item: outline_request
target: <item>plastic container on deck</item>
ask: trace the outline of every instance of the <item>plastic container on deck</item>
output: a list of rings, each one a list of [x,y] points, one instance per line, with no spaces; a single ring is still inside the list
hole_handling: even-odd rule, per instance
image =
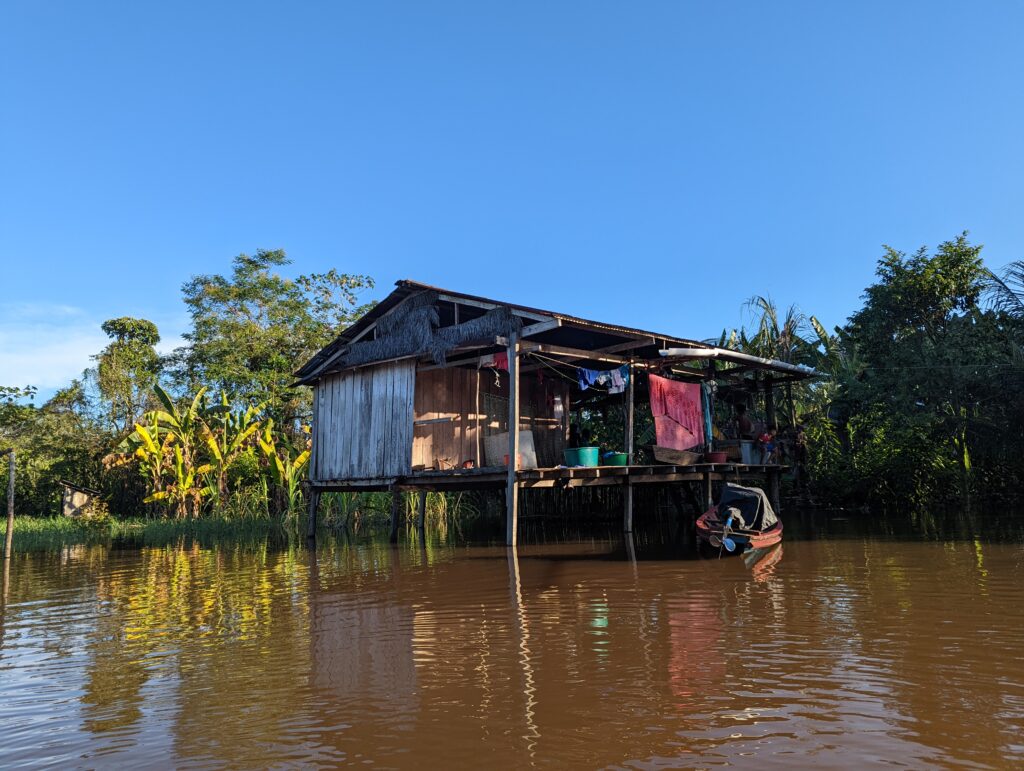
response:
[[[563,450],[564,462],[566,466],[571,467],[580,465],[579,456],[579,448],[568,448]]]
[[[741,457],[742,463],[748,465],[753,465],[759,463],[760,459],[757,456],[754,440],[740,440]]]
[[[588,467],[595,467],[599,465],[599,447],[582,447],[577,449],[578,455],[578,465]]]
[[[603,465],[610,466],[626,466],[628,462],[628,454],[624,453],[608,452],[603,458]]]

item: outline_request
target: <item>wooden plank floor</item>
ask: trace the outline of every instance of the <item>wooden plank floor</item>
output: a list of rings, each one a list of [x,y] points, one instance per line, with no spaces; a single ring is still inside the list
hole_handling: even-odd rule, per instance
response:
[[[519,470],[516,475],[519,485],[526,489],[560,487],[578,487],[650,484],[697,481],[708,478],[712,481],[737,481],[748,479],[764,478],[772,471],[785,471],[788,467],[776,465],[750,465],[731,463],[722,464],[604,466],[594,467],[557,467]],[[384,489],[442,491],[504,488],[507,482],[507,470],[504,466],[483,468],[417,472],[411,475],[380,480],[327,480],[314,483],[314,487],[323,490],[379,490]]]
[[[657,484],[704,480],[707,476],[713,481],[732,481],[763,476],[773,470],[784,470],[783,466],[724,463],[720,464],[698,464],[685,466],[651,465],[582,467],[557,467],[519,470],[516,475],[521,488],[608,486],[631,484]],[[443,490],[497,488],[505,486],[508,474],[504,467],[419,472],[396,480],[396,485],[403,489],[420,489]]]

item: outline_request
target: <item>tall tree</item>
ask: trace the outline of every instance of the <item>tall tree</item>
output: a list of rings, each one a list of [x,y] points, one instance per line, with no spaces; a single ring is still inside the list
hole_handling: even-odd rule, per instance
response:
[[[153,387],[157,381],[160,369],[160,358],[155,349],[160,338],[157,326],[151,321],[129,317],[121,317],[105,321],[100,327],[113,341],[100,353],[94,357],[97,362],[97,384],[101,395],[108,406],[108,415],[111,426],[115,432],[122,433],[130,429],[149,404]]]
[[[192,319],[192,329],[184,336],[190,344],[178,355],[178,379],[188,387],[203,385],[225,391],[236,399],[265,403],[272,416],[288,421],[303,413],[309,398],[305,390],[290,389],[294,370],[369,307],[359,303],[359,291],[374,286],[371,277],[330,272],[287,278],[275,270],[291,263],[283,250],[260,250],[254,255],[241,254],[234,259],[231,275],[197,275],[183,286],[184,299]]]
[[[976,454],[992,451],[990,427],[998,423],[1005,390],[1001,390],[1000,368],[1009,364],[1012,351],[1010,340],[998,317],[978,307],[987,275],[980,256],[981,245],[970,244],[965,233],[940,245],[932,255],[923,247],[910,256],[887,246],[877,268],[878,281],[866,290],[864,308],[852,316],[845,331],[862,357],[864,370],[856,379],[848,381],[839,398],[853,438],[853,460],[863,478],[874,480],[887,494],[929,496],[958,492],[967,496],[974,485]]]

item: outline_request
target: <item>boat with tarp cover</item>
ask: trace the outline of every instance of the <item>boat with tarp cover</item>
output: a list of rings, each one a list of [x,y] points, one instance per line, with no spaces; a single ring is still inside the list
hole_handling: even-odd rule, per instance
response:
[[[760,488],[727,483],[722,488],[718,504],[707,510],[696,522],[697,543],[699,547],[711,548],[719,553],[738,554],[748,550],[770,547],[782,541],[783,524],[774,511],[764,491]]]

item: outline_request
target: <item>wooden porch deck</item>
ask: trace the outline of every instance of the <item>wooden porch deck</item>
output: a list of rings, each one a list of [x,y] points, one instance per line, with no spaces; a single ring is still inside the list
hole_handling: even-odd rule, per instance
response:
[[[518,470],[516,474],[517,485],[522,489],[565,487],[612,486],[707,481],[737,481],[745,479],[765,479],[771,475],[780,473],[788,467],[777,465],[751,465],[735,463],[722,464],[605,466],[591,467],[556,467]],[[477,489],[503,489],[509,480],[506,466],[471,469],[414,472],[410,475],[381,479],[324,481],[315,485],[321,491],[355,491],[384,490],[436,492]]]

